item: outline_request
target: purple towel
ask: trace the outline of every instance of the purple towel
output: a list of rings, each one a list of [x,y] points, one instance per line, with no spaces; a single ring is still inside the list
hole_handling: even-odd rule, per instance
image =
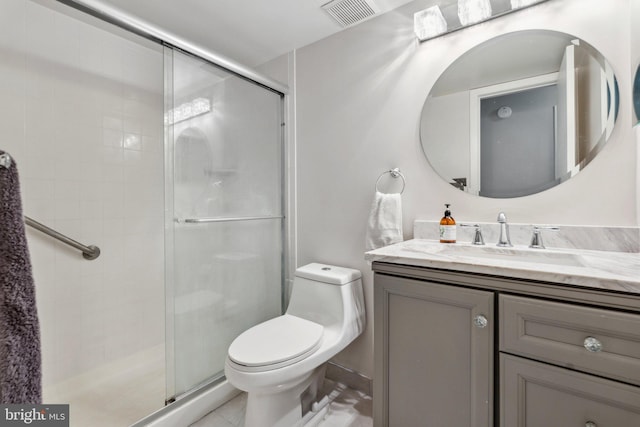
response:
[[[35,289],[25,231],[18,176],[17,165],[13,162],[8,168],[0,166],[0,404],[41,404],[41,368],[40,337],[35,295]]]

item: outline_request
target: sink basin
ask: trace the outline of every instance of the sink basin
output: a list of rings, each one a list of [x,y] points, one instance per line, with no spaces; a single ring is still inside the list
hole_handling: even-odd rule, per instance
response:
[[[527,249],[507,248],[491,246],[471,246],[449,245],[442,245],[436,253],[442,255],[449,255],[469,259],[505,261],[512,262],[581,267],[585,266],[581,256],[577,254],[535,249]]]

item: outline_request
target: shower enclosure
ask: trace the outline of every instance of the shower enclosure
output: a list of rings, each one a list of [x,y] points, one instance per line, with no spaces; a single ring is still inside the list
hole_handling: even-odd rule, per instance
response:
[[[173,357],[167,359],[167,388],[169,396],[182,394],[203,382],[222,377],[227,349],[233,339],[251,326],[280,314],[283,277],[283,202],[282,95],[258,85],[202,60],[170,48],[165,48],[165,71],[166,179],[167,183],[165,241],[168,321],[167,343]]]
[[[223,380],[223,361],[230,341],[246,328],[281,313],[283,277],[283,94],[257,83],[153,38],[144,38],[54,0],[3,0],[0,5],[0,118],[0,148],[11,154],[19,166],[24,214],[86,245],[99,245],[102,254],[89,262],[77,251],[31,228],[27,233],[35,281],[42,344],[44,403],[70,403],[71,426],[128,426],[175,401],[184,402],[192,391]]]

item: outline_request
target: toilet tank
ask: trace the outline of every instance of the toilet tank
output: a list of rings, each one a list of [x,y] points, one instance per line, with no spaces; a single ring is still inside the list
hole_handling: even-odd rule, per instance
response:
[[[364,306],[362,292],[361,271],[353,269],[316,263],[312,263],[296,269],[290,301],[286,313],[299,317],[327,326],[348,322],[352,322],[364,317]]]

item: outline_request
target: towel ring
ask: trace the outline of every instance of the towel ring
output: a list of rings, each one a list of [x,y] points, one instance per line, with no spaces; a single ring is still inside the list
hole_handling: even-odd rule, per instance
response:
[[[9,154],[7,153],[2,153],[4,154],[0,154],[0,166],[1,166],[7,169],[11,166],[12,162],[12,160]]]
[[[378,193],[379,192],[378,185],[381,178],[386,174],[390,174],[393,178],[398,178],[399,176],[402,180],[402,188],[399,193],[399,195],[403,193],[406,185],[406,181],[404,176],[401,172],[399,168],[395,168],[390,170],[389,170],[382,173],[378,178],[375,185],[375,189]]]

